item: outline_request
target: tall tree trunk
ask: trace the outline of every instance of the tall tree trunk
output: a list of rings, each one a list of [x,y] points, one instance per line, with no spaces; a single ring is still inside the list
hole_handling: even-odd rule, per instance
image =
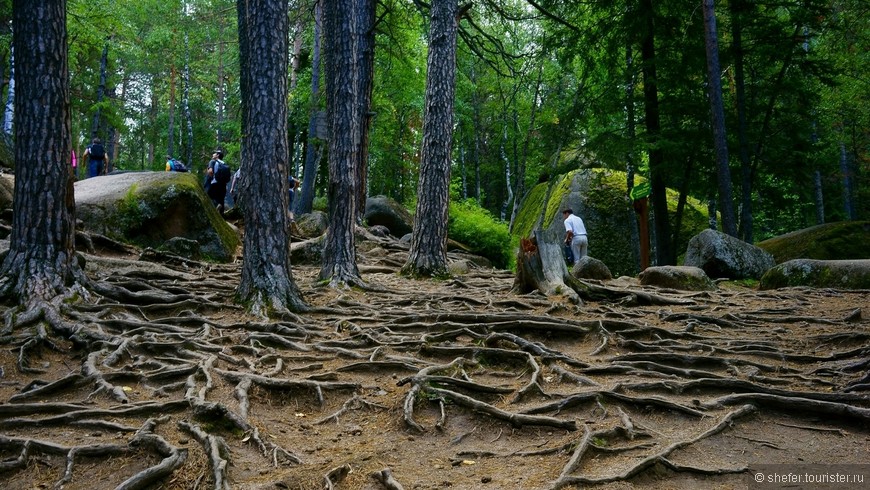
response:
[[[853,195],[853,174],[850,163],[849,154],[846,148],[845,142],[839,141],[840,153],[840,157],[839,161],[843,187],[843,196],[845,219],[851,221],[855,220],[856,216]]]
[[[322,1],[318,0],[315,5],[315,18],[312,44],[311,103],[304,165],[300,192],[296,199],[295,212],[299,215],[312,212],[315,190],[315,185],[322,154],[320,150],[321,145],[318,141],[317,124],[319,109],[318,104],[320,89],[321,39],[323,14]]]
[[[543,79],[543,63],[539,67],[538,76],[533,97],[529,123],[524,140],[522,154],[520,158],[516,179],[516,189],[509,224],[509,229],[512,229],[521,203],[525,193],[525,178],[530,142],[536,127],[536,118],[538,107],[538,102]]]
[[[641,44],[641,52],[643,63],[644,106],[647,143],[649,147],[649,160],[651,191],[651,198],[653,207],[657,265],[672,265],[676,263],[676,258],[671,247],[671,231],[667,203],[664,155],[662,149],[658,146],[661,128],[657,84],[655,44],[655,13],[652,0],[641,0],[641,15],[646,21]]]
[[[169,79],[170,98],[168,112],[167,145],[167,156],[175,158],[174,141],[174,135],[175,127],[174,122],[175,118],[176,98],[176,77],[177,71],[174,62],[170,67],[170,81]]]
[[[108,40],[104,45],[100,61],[100,73],[99,84],[97,88],[96,100],[97,106],[93,118],[91,130],[91,138],[98,137],[100,132],[101,118],[101,107],[106,91],[108,64],[108,51],[109,45]]]
[[[374,72],[375,37],[375,0],[357,0],[359,4],[359,28],[360,76],[359,80],[360,114],[360,132],[357,168],[357,222],[361,223],[364,215],[368,185],[367,181],[370,131],[374,114],[371,110],[371,103],[373,90]]]
[[[753,182],[747,119],[744,61],[744,54],[742,40],[742,18],[744,11],[744,0],[731,0],[729,4],[731,16],[732,36],[731,47],[733,57],[736,99],[738,146],[738,152],[741,168],[741,208],[739,222],[738,237],[748,243],[753,243],[754,237],[752,196]]]
[[[364,286],[357,267],[354,230],[357,216],[357,166],[359,162],[360,112],[359,57],[359,27],[358,0],[324,0],[326,50],[326,71],[327,101],[329,182],[328,189],[329,225],[324,242],[320,279],[329,281],[331,287],[351,285]]]
[[[468,198],[467,185],[467,173],[466,150],[466,142],[465,138],[459,139],[458,159],[461,174],[460,197],[463,201]]]
[[[149,119],[150,135],[150,140],[148,143],[147,166],[149,169],[153,166],[155,157],[157,133],[155,129],[156,127],[158,108],[158,104],[156,86],[156,80],[152,76],[151,83],[150,102]]]
[[[241,149],[242,162],[241,199],[250,205],[243,206],[245,227],[244,242],[244,258],[238,297],[248,305],[252,313],[265,317],[271,312],[302,311],[308,309],[293,279],[290,262],[288,173],[287,98],[288,94],[289,34],[288,3],[284,0],[237,0],[240,65],[240,88],[242,99],[242,132],[245,136]]]
[[[814,173],[814,196],[816,215],[816,224],[825,224],[825,215],[823,193],[822,180],[820,171],[816,170]]]
[[[105,141],[105,150],[109,160],[107,170],[107,172],[112,172],[114,169],[114,165],[117,159],[119,137],[120,139],[120,133],[114,125],[110,124],[107,131],[107,137]],[[114,85],[109,85],[107,88],[106,98],[111,101],[116,100],[116,90]]]
[[[216,129],[216,145],[221,146],[223,142],[223,127],[226,99],[226,95],[224,75],[224,25],[221,21],[219,30],[218,47],[217,85],[217,106]]]
[[[705,44],[707,59],[709,96],[715,149],[720,210],[722,217],[722,222],[724,233],[737,238],[737,229],[732,196],[732,187],[729,163],[721,84],[717,27],[713,0],[703,0],[703,7],[705,34]]]
[[[513,187],[511,183],[511,173],[512,163],[507,153],[508,135],[507,121],[504,121],[502,139],[500,146],[500,152],[504,165],[505,186],[506,192],[506,197],[502,205],[500,212],[500,218],[503,222],[506,217],[507,208],[514,197],[513,192]]]
[[[9,59],[10,73],[8,88],[7,99],[4,112],[3,129],[4,134],[11,137],[13,133],[14,110],[15,90],[15,73],[14,50],[14,46],[10,48],[10,55]]]
[[[183,115],[185,120],[186,134],[184,153],[183,159],[188,166],[192,164],[193,152],[193,137],[194,139],[192,117],[190,105],[190,55],[189,36],[186,31],[184,36],[185,42],[185,63],[183,71]]]
[[[423,133],[417,203],[409,257],[402,269],[403,273],[415,276],[444,276],[448,275],[446,253],[450,175],[455,87],[456,57],[456,43],[458,24],[457,0],[432,0],[431,5]]]
[[[66,20],[66,2],[62,0],[13,0],[14,51],[28,55],[18,57],[15,75],[18,89],[14,97],[18,112],[14,132],[16,161],[28,163],[16,167],[12,228],[9,247],[0,266],[0,294],[17,299],[25,309],[67,292],[70,287],[76,288],[87,281],[75,256],[74,239],[75,204],[71,168],[69,162],[71,149],[69,83]]]
[[[298,75],[301,57],[301,53],[303,44],[303,40],[304,24],[302,15],[297,15],[296,24],[294,25],[292,38],[293,40],[293,45],[290,63],[291,63],[290,82],[289,89],[291,93],[296,89],[298,81]]]

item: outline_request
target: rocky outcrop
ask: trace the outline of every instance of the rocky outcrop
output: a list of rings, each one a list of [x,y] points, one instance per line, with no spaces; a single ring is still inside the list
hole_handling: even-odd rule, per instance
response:
[[[779,265],[769,270],[761,279],[759,289],[772,289],[801,286],[817,288],[856,289],[870,289],[870,260],[827,260],[795,259]]]
[[[683,265],[701,268],[710,278],[719,278],[742,279],[746,278],[757,279],[775,265],[774,257],[769,253],[758,247],[712,229],[708,229],[703,231],[689,241]]]
[[[783,263],[794,259],[841,260],[870,259],[870,249],[867,245],[870,241],[870,221],[847,221],[819,225],[785,234],[757,243],[759,247],[767,251],[773,255],[777,263]]]
[[[549,235],[564,236],[564,228],[561,210],[569,207],[584,220],[589,236],[589,255],[602,261],[615,276],[623,275],[634,276],[640,271],[640,243],[636,215],[626,191],[627,185],[625,172],[597,168],[573,171],[536,185],[525,195],[510,233],[517,239],[529,238],[536,228],[547,230]],[[685,247],[689,239],[708,226],[706,208],[697,200],[689,198],[683,211],[681,231],[678,241],[679,247]],[[668,189],[668,202],[676,209],[678,194]]]
[[[204,192],[197,177],[189,173],[167,172],[129,172],[86,179],[75,183],[76,209],[77,218],[85,230],[138,246],[159,249],[172,239],[179,237],[198,242],[201,256],[209,260],[226,261],[233,259],[239,243],[238,234],[218,213]]]
[[[413,217],[402,206],[393,199],[383,196],[375,196],[366,198],[366,206],[364,216],[365,223],[370,226],[381,225],[386,227],[394,237],[401,237],[413,231]]]
[[[715,284],[701,268],[689,266],[659,266],[646,268],[639,276],[641,285],[692,291],[703,291],[716,290],[717,288]]]

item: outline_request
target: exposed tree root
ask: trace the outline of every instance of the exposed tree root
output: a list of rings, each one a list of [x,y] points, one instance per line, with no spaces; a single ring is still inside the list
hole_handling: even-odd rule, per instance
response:
[[[27,305],[5,305],[0,344],[6,348],[0,386],[7,394],[0,404],[0,483],[21,481],[36,462],[52,460],[51,485],[86,487],[83,460],[146,457],[148,467],[122,481],[119,488],[167,486],[229,488],[237,475],[239,461],[266,460],[261,471],[284,464],[325,488],[340,488],[370,476],[386,489],[402,489],[385,462],[413,482],[420,476],[416,469],[362,444],[353,446],[365,456],[339,454],[331,442],[351,442],[369,432],[391,431],[397,448],[412,438],[449,445],[449,464],[466,465],[471,456],[492,461],[527,458],[552,489],[629,480],[654,467],[705,476],[746,470],[746,458],[730,464],[681,465],[675,453],[731,427],[754,423],[743,416],[754,412],[823,415],[833,427],[791,424],[820,436],[848,438],[847,424],[861,427],[870,422],[869,323],[854,306],[832,310],[816,307],[836,291],[810,291],[686,293],[561,280],[580,301],[537,293],[510,295],[511,274],[474,271],[451,280],[417,283],[393,274],[405,261],[387,256],[369,264],[366,289],[312,288],[310,309],[266,321],[229,302],[238,280],[238,265],[220,266],[147,252],[144,261],[93,259],[95,282],[89,297],[73,302],[63,296]],[[345,458],[328,471],[297,455],[294,450]],[[591,473],[591,462],[611,458],[632,462],[617,471]],[[733,439],[778,451],[788,450],[780,440],[735,435]],[[179,438],[195,440],[196,463],[189,462]],[[116,436],[114,443],[81,443],[93,434]],[[318,272],[305,270],[312,283]],[[703,427],[687,436],[684,428]],[[665,430],[667,423],[684,430]]]

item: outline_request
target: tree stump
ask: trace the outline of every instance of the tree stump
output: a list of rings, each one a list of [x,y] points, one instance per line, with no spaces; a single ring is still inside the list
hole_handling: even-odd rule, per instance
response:
[[[543,230],[538,229],[534,231],[532,239],[521,239],[521,246],[517,259],[517,273],[513,288],[514,292],[522,294],[536,290],[547,296],[560,295],[565,295],[574,303],[580,303],[580,298],[575,289],[568,284],[574,282],[569,272],[562,254],[562,248],[557,240],[548,236]]]

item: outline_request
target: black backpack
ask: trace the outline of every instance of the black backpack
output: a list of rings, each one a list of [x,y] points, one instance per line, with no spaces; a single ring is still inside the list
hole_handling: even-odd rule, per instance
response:
[[[222,184],[226,184],[230,182],[232,176],[232,172],[229,166],[225,163],[221,161],[217,161],[215,164],[214,171],[215,178],[217,182]]]
[[[171,159],[173,160],[170,160],[170,169],[171,171],[182,172],[188,172],[188,168],[182,162],[175,159]]]
[[[103,160],[105,157],[105,150],[102,144],[97,143],[90,145],[89,152],[89,156],[90,160]]]

